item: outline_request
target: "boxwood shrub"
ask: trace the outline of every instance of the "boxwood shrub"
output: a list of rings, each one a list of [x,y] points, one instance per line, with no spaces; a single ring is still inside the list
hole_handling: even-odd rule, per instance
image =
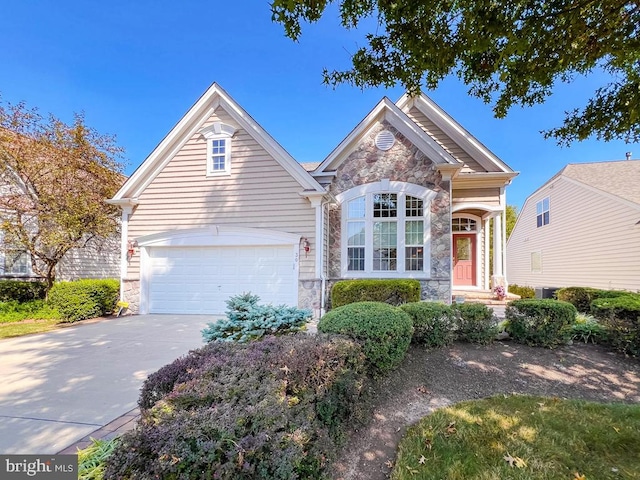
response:
[[[525,286],[520,286],[516,284],[508,284],[508,290],[509,292],[519,296],[523,299],[530,298],[535,298],[535,291],[533,287]]]
[[[54,284],[48,295],[48,302],[59,311],[64,320],[71,322],[102,316],[113,312],[119,297],[119,281],[114,279],[100,279],[98,280],[81,280],[69,282],[61,282]]]
[[[23,303],[34,300],[40,300],[44,299],[46,295],[47,287],[45,283],[41,281],[27,281],[5,280],[0,280],[0,302],[9,302],[16,301],[20,303]]]
[[[415,302],[402,305],[400,308],[411,317],[414,329],[412,340],[413,343],[426,346],[428,348],[437,348],[449,345],[455,340],[456,336],[455,330],[456,326],[453,313],[451,307],[443,303],[435,302]]]
[[[640,297],[627,295],[614,298],[601,298],[593,301],[591,305],[593,315],[599,319],[607,331],[607,337],[609,344],[616,350],[631,355],[636,356],[640,355]]]
[[[631,292],[618,290],[603,290],[587,287],[567,287],[556,290],[556,295],[558,300],[566,301],[573,304],[580,313],[590,313],[591,309],[591,303],[595,300],[601,298],[617,298],[623,296],[639,296]]]
[[[549,348],[566,343],[571,339],[571,326],[574,324],[577,312],[576,308],[570,303],[562,301],[547,299],[523,299],[510,302],[505,311],[505,316],[507,321],[506,330],[515,341],[533,346],[541,346]]]
[[[494,315],[493,310],[486,305],[479,303],[462,303],[453,306],[453,311],[456,318],[456,331],[458,339],[466,342],[482,344],[488,344],[494,341],[498,332],[498,323],[497,319]]]
[[[366,404],[367,381],[365,359],[359,344],[347,338],[321,335],[313,336],[299,334],[282,337],[268,336],[259,341],[243,344],[223,342],[213,342],[151,375],[145,383],[141,400],[142,417],[137,428],[123,435],[115,451],[107,460],[104,479],[148,478],[183,479],[217,478],[250,479],[288,479],[325,478],[325,469],[341,443],[345,427],[362,413]]]
[[[403,360],[410,344],[413,332],[413,327],[411,317],[401,309],[384,303],[376,302],[360,302],[346,305],[332,310],[322,317],[318,325],[319,332],[342,334],[346,335],[362,343],[364,353],[371,368],[371,374],[386,373],[396,368]]]
[[[331,304],[332,308],[340,307],[348,304],[367,301],[382,302],[397,306],[406,303],[419,301],[421,289],[419,281],[410,279],[364,279],[362,280],[345,280],[337,282],[333,287],[331,291]]]

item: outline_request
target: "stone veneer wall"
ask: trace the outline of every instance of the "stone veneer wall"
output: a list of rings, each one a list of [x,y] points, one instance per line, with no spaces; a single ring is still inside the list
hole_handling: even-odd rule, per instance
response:
[[[431,274],[429,279],[421,279],[423,300],[440,300],[451,303],[451,261],[450,188],[449,181],[444,181],[433,162],[390,124],[384,122],[371,130],[361,143],[337,169],[335,178],[330,187],[330,193],[336,195],[356,186],[375,182],[386,179],[420,185],[437,193],[431,204]],[[341,205],[331,205],[329,212],[329,253],[328,264],[329,278],[331,285],[341,278]],[[391,131],[397,140],[389,151],[381,151],[375,145],[375,137],[383,128]],[[326,289],[330,292],[330,284]]]
[[[312,280],[299,280],[298,301],[298,308],[309,309],[313,312],[314,318],[319,318],[321,313],[321,296],[322,282],[318,279]]]
[[[123,280],[122,283],[124,287],[123,295],[124,295],[123,300],[129,303],[129,307],[126,313],[135,314],[139,314],[140,287],[140,280]]]

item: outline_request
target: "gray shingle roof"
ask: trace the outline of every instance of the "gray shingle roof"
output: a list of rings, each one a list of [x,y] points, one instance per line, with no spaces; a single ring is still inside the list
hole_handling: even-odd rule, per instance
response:
[[[620,197],[624,199],[635,203],[640,204],[640,160],[630,160],[628,161],[618,161],[578,164],[568,164],[560,173],[560,174],[583,183],[592,187]]]

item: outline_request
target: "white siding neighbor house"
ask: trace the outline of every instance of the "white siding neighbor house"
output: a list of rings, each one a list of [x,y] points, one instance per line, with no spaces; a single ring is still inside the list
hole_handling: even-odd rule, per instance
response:
[[[130,311],[145,313],[223,313],[228,297],[250,290],[266,302],[312,308],[317,316],[326,308],[331,285],[342,278],[415,278],[422,284],[422,297],[450,302],[455,288],[487,290],[491,283],[504,283],[504,230],[505,188],[516,174],[426,96],[402,97],[396,104],[385,97],[324,160],[304,166],[297,162],[239,105],[217,84],[212,85],[167,135],[109,202],[122,207],[121,273],[123,299],[130,303]],[[497,255],[490,257],[488,224],[493,220]],[[489,262],[493,262],[493,278],[489,278]]]
[[[509,283],[534,287],[553,287],[585,286],[604,289],[640,290],[640,160],[619,161],[578,164],[569,164],[530,196],[525,202],[507,244],[507,276]]]

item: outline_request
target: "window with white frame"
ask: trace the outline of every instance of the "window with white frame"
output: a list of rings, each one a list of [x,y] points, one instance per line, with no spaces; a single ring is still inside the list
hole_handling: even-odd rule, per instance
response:
[[[344,231],[346,232],[343,248],[344,261],[343,274],[350,276],[363,276],[367,274],[378,276],[391,276],[403,274],[418,274],[428,272],[429,264],[429,201],[435,193],[414,185],[415,192],[396,191],[392,192],[383,192],[375,191],[376,184],[367,188],[356,189],[356,195],[351,195],[342,205]],[[405,185],[400,182],[391,182],[400,188]]]
[[[477,224],[476,220],[470,218],[462,217],[457,218],[452,218],[452,232],[477,232]]]
[[[549,196],[540,201],[536,203],[536,209],[537,217],[536,215],[537,228],[541,227],[545,225],[549,224],[550,220],[549,209],[550,211],[549,202]]]
[[[216,122],[211,125],[200,130],[200,132],[205,138],[207,142],[207,176],[231,175],[231,164],[232,138],[236,131],[236,128],[230,125],[219,122]]]
[[[4,275],[28,275],[30,268],[29,255],[27,251],[11,247],[5,248],[4,255]]]

